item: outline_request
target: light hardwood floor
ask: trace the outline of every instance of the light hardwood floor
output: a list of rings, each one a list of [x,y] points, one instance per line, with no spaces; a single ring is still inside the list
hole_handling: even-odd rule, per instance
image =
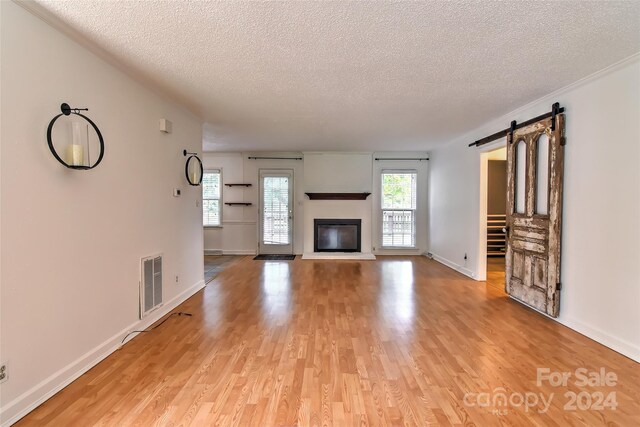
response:
[[[505,288],[505,257],[487,257],[487,274],[486,281],[488,285],[492,285],[499,289],[504,290]]]
[[[194,317],[174,317],[152,332],[140,335],[23,419],[18,425],[93,426],[184,426],[431,425],[622,425],[640,425],[640,365],[507,298],[499,287],[476,282],[424,257],[380,257],[378,261],[317,261],[263,262],[246,257],[230,265],[209,285],[176,309],[192,313]],[[566,386],[536,385],[537,368],[574,373],[579,367],[593,372],[604,368],[618,376],[615,386],[578,386],[573,376]],[[564,410],[569,398],[564,393],[580,393],[589,397],[615,392],[616,410]],[[526,410],[518,395],[533,401],[533,393],[552,401],[546,412],[541,403]],[[482,406],[502,391],[511,399],[511,404]]]

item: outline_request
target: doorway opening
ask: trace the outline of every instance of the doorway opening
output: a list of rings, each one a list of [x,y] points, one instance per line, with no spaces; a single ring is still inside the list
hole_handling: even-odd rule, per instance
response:
[[[480,224],[479,271],[480,275],[479,280],[485,280],[488,284],[504,290],[505,282],[505,266],[506,244],[505,236],[507,197],[507,157],[506,140],[502,140],[481,154],[480,199]]]

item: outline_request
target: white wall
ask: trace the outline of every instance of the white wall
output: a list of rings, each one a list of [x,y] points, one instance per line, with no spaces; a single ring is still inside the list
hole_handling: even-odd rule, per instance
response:
[[[336,192],[352,192],[357,193],[372,192],[372,153],[304,152],[304,182],[305,192],[331,193]],[[310,200],[305,197],[304,236],[304,253],[309,254],[314,253],[314,218],[334,218],[361,219],[361,252],[365,254],[372,254],[372,207],[371,196],[364,200]]]
[[[342,192],[349,193],[368,192],[372,192],[372,153],[308,152],[304,152],[304,181],[305,191],[311,193],[315,192],[336,193]]]
[[[294,241],[293,249],[295,254],[301,254],[303,245],[303,200],[304,196],[303,185],[303,162],[299,160],[256,160],[248,159],[249,156],[278,157],[302,157],[302,153],[217,153],[205,152],[203,156],[203,166],[207,169],[221,169],[223,182],[222,191],[222,222],[221,227],[204,229],[204,249],[208,252],[221,252],[225,254],[253,254],[257,252],[258,239],[259,173],[260,169],[293,169],[294,177],[293,233]],[[245,207],[239,206],[226,206],[223,202],[243,202],[251,202],[252,206]],[[226,187],[225,183],[251,183],[252,187]]]
[[[183,175],[184,165],[183,149],[199,150],[201,146],[201,120],[160,98],[12,2],[1,2],[1,198],[1,315],[0,361],[9,361],[9,380],[0,385],[3,425],[12,422],[114,350],[127,330],[144,327],[203,286],[202,227],[199,189],[188,186]],[[90,109],[88,113],[104,134],[106,148],[103,162],[93,171],[74,171],[63,167],[51,156],[46,143],[46,127],[63,102]],[[138,320],[138,283],[141,257],[159,252],[164,254],[164,307],[142,322]],[[165,135],[157,130],[160,117],[173,121],[173,134]],[[171,191],[176,187],[183,189],[182,197],[174,198]]]
[[[480,189],[479,181],[481,149],[467,147],[468,143],[507,127],[512,119],[522,121],[549,111],[552,103],[557,101],[566,108],[566,135],[562,264],[562,282],[560,322],[636,360],[640,359],[640,62],[637,56],[495,120],[431,153],[429,189],[430,199],[430,215],[429,222],[430,250],[437,259],[473,277],[478,277],[481,262],[478,258]],[[466,252],[469,257],[465,265],[463,257]]]
[[[223,204],[222,228],[204,228],[204,246],[206,251],[214,251],[229,254],[254,254],[257,249],[258,233],[257,229],[258,215],[258,179],[259,169],[294,169],[294,253],[299,254],[313,252],[313,218],[362,218],[362,252],[385,254],[423,254],[427,249],[427,183],[428,161],[395,161],[375,162],[372,157],[429,157],[425,152],[352,153],[340,152],[270,153],[221,153],[208,152],[203,154],[204,169],[221,169],[223,183],[252,183],[249,189],[223,187],[223,201],[245,201],[254,203],[252,207],[230,207]],[[383,169],[414,169],[418,174],[417,249],[408,250],[373,250],[381,239],[379,199],[380,185],[380,174]],[[366,201],[312,201],[305,197],[304,192],[371,192],[371,196]],[[278,160],[247,160],[251,155],[285,157],[304,157],[304,161]]]

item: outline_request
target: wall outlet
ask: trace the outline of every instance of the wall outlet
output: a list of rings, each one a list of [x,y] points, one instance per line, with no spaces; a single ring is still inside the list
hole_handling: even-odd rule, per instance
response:
[[[7,362],[2,362],[4,363],[0,364],[0,384],[3,383],[8,380],[8,366]]]
[[[176,275],[175,278],[176,285],[177,284],[179,283],[179,275]]]

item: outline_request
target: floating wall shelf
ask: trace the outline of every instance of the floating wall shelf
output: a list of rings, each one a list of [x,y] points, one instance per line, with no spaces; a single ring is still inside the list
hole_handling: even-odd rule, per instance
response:
[[[253,204],[249,202],[225,202],[225,205],[232,206],[250,206]]]
[[[225,186],[232,187],[250,187],[253,185],[249,183],[227,183],[229,184],[224,184]]]
[[[371,193],[366,192],[362,193],[305,193],[309,198],[311,200],[365,200]]]

